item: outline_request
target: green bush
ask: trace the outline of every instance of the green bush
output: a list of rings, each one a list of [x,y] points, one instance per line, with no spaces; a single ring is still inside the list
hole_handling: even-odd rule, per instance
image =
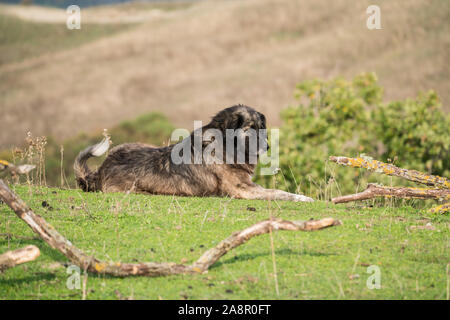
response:
[[[356,187],[364,187],[368,177],[367,171],[339,167],[326,161],[332,155],[353,157],[362,154],[384,161],[393,162],[400,166],[440,175],[448,175],[450,171],[450,117],[441,111],[438,96],[432,91],[420,94],[417,98],[383,103],[383,89],[378,85],[376,75],[370,72],[355,77],[353,81],[347,81],[341,78],[325,81],[318,80],[306,81],[298,85],[295,95],[299,102],[299,106],[286,108],[281,114],[283,124],[280,129],[280,165],[281,173],[275,178],[268,176],[258,176],[259,182],[272,187],[275,179],[278,188],[294,192],[305,193],[317,198],[327,198],[338,193],[355,192]],[[392,181],[378,175],[375,181]]]

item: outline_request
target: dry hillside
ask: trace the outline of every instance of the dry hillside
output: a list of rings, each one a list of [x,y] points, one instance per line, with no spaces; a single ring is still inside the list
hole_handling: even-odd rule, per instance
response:
[[[20,143],[28,130],[40,135],[51,135],[61,138],[72,136],[78,133],[111,126],[126,118],[132,118],[146,112],[158,110],[166,114],[176,125],[191,128],[193,119],[207,120],[218,109],[237,103],[244,103],[255,107],[266,113],[271,125],[279,124],[278,110],[294,102],[292,93],[297,82],[312,78],[328,78],[339,75],[350,77],[362,71],[375,71],[386,90],[386,99],[413,97],[419,90],[436,89],[442,98],[445,108],[449,111],[450,99],[450,2],[445,0],[367,0],[266,0],[228,1],[222,0],[200,2],[174,10],[146,13],[139,24],[123,31],[70,48],[0,65],[0,128],[5,129],[0,137],[0,147]],[[369,31],[366,27],[366,9],[369,4],[379,4],[382,11],[382,30]],[[126,21],[121,15],[130,14],[128,10],[116,10],[107,6],[97,22]],[[95,12],[102,12],[102,7],[82,11],[95,23]],[[0,7],[0,14],[12,14]],[[83,28],[72,32],[86,32]]]

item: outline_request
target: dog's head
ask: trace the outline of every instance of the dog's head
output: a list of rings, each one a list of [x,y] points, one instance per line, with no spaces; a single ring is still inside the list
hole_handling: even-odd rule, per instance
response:
[[[251,128],[257,130],[262,129],[266,129],[266,119],[264,115],[250,107],[243,105],[236,105],[222,110],[215,115],[210,123],[214,126],[213,127],[224,130],[227,129],[242,129],[245,131]]]
[[[228,153],[231,146],[233,150],[236,162],[239,152],[245,152],[245,163],[250,163],[262,153],[266,152],[269,148],[267,141],[267,136],[266,119],[264,115],[250,107],[243,105],[237,105],[224,109],[215,115],[207,127],[220,130],[224,138],[224,148]],[[233,134],[232,141],[229,139],[231,134]]]

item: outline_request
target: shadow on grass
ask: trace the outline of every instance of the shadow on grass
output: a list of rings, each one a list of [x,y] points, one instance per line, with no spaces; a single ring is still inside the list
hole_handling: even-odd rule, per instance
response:
[[[225,264],[232,264],[238,262],[247,262],[263,256],[270,256],[271,254],[270,250],[266,251],[252,254],[243,254],[217,262],[208,269],[211,270],[219,267]],[[286,255],[305,256],[309,256],[324,257],[333,256],[337,254],[324,253],[311,251],[302,251],[287,249],[280,249],[275,251],[275,255]],[[105,279],[120,279],[121,277],[106,274],[102,274],[101,277]],[[179,275],[171,275],[172,277],[185,276],[181,274]],[[135,277],[139,278],[141,276],[130,276]],[[152,262],[150,261],[144,261],[147,262]]]
[[[9,243],[17,244],[17,246],[22,246],[33,244],[39,248],[41,252],[41,256],[48,256],[51,260],[60,262],[69,260],[65,256],[50,247],[45,242],[38,240],[10,239]],[[211,270],[219,267],[225,264],[232,264],[238,262],[245,262],[256,259],[256,258],[271,255],[271,251],[269,250],[259,252],[250,254],[242,254],[229,258],[217,262],[208,269]],[[302,250],[302,251],[287,248],[275,250],[275,255],[308,256],[325,257],[335,255],[335,254],[324,253],[313,251],[308,251]],[[42,273],[32,276],[20,279],[0,279],[0,284],[7,284],[9,285],[21,283],[29,281],[50,280],[54,279],[57,275],[42,272]],[[101,276],[107,279],[116,279],[121,277],[109,275],[103,275]],[[0,245],[8,244],[8,240],[1,240]]]
[[[4,277],[0,278],[0,286],[5,285],[9,286],[25,284],[30,284],[31,282],[38,281],[48,281],[53,280],[57,277],[54,273],[48,272],[36,272],[34,275],[28,276],[21,278],[17,278],[5,279]]]
[[[224,264],[232,264],[238,262],[246,261],[255,259],[262,256],[267,256],[271,255],[271,250],[266,251],[252,254],[243,254],[217,262],[209,268],[211,269],[209,270],[219,267]],[[304,256],[304,255],[321,257],[322,256],[324,257],[334,255],[336,254],[332,254],[310,251],[304,251],[292,250],[287,248],[283,249],[275,250],[275,255],[289,255]]]

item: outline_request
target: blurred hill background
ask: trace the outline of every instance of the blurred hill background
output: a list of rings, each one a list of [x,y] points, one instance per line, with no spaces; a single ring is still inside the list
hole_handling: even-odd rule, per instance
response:
[[[65,25],[66,10],[38,6],[0,5],[0,128],[7,128],[7,134],[0,135],[0,148],[22,143],[27,131],[62,139],[116,125],[122,121],[153,111],[163,112],[174,125],[191,129],[193,119],[208,120],[218,109],[237,103],[245,103],[266,113],[271,126],[280,124],[279,111],[293,102],[293,90],[298,82],[312,78],[328,79],[337,75],[351,78],[362,71],[376,71],[388,100],[413,96],[420,90],[435,89],[441,97],[445,110],[449,111],[450,91],[449,73],[450,49],[450,2],[442,0],[388,0],[384,1],[320,0],[250,0],[206,1],[161,3],[139,2],[85,8],[82,12],[82,30],[68,30]],[[369,31],[366,27],[366,6],[375,3],[381,6],[382,30]]]
[[[77,5],[82,8],[93,6],[105,5],[118,4],[123,3],[130,2],[130,0],[2,0],[1,2],[11,4],[23,4],[28,5],[32,4],[42,6],[49,6],[53,7],[66,8],[71,5]],[[144,0],[140,2],[175,2],[181,0]]]

